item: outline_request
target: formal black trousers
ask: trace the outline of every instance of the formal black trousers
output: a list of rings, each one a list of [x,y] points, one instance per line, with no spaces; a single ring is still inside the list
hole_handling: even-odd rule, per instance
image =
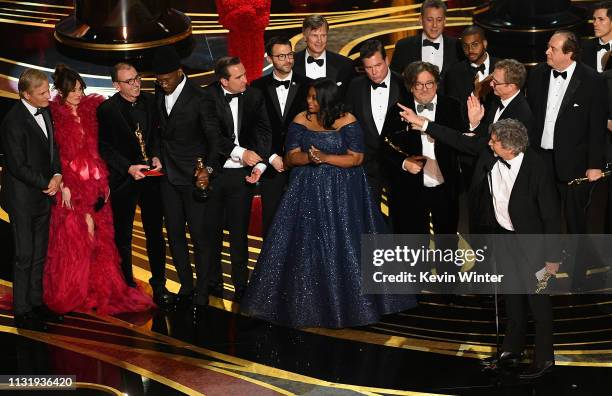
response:
[[[262,202],[262,216],[263,236],[265,237],[270,226],[274,218],[276,211],[287,186],[289,178],[289,170],[279,173],[270,164],[260,180],[260,187]]]
[[[138,181],[131,180],[123,186],[111,191],[111,203],[113,215],[115,235],[115,242],[121,258],[121,266],[123,274],[127,281],[133,281],[132,260],[132,246],[133,224],[137,204],[141,209],[141,218],[146,240],[146,250],[152,276],[149,281],[154,291],[159,292],[163,291],[166,282],[165,271],[165,241],[163,235],[163,210],[160,186],[160,177],[147,177]]]
[[[178,295],[188,295],[194,292],[193,270],[192,269],[187,238],[188,230],[193,249],[197,284],[208,284],[210,263],[206,262],[202,242],[211,237],[204,232],[204,225],[205,209],[207,205],[206,201],[196,200],[193,195],[193,185],[175,185],[169,182],[167,178],[162,175],[161,184],[162,199],[164,210],[164,215],[168,240],[173,261],[181,286]]]
[[[14,314],[21,315],[30,312],[33,308],[43,304],[43,288],[42,281],[44,265],[46,259],[49,233],[49,203],[41,200],[38,206],[30,210],[10,210],[9,216],[15,247],[15,255],[13,271],[13,298]]]
[[[237,291],[245,288],[248,280],[248,230],[254,186],[246,182],[245,177],[250,174],[250,168],[238,168],[236,169],[223,169],[222,173],[212,180],[212,190],[209,195],[204,222],[206,238],[205,243],[206,256],[212,267],[211,272],[211,286],[223,282],[222,275],[221,256],[223,233],[223,227],[226,223],[229,233],[232,283]]]

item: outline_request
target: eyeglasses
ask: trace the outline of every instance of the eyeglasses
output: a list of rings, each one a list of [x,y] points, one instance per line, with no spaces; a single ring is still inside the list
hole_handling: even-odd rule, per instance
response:
[[[513,83],[503,82],[504,83],[496,81],[494,78],[492,78],[491,83],[493,87],[495,87],[501,85],[508,85]]]
[[[271,55],[269,56],[277,58],[281,61],[283,61],[287,59],[293,59],[295,54],[295,52],[292,52],[285,54]]]
[[[434,81],[429,81],[425,83],[417,82],[414,84],[414,88],[417,90],[431,89],[434,87],[435,83]]]
[[[118,80],[117,82],[121,83],[125,83],[130,85],[133,86],[137,84],[135,83],[140,83],[142,78],[140,75],[137,75],[136,77],[125,80]]]

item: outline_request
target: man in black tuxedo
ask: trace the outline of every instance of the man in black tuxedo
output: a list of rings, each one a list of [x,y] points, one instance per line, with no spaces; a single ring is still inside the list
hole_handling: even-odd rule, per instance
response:
[[[195,290],[203,290],[205,294],[204,299],[208,298],[206,293],[210,272],[210,262],[206,261],[203,242],[210,237],[205,231],[204,226],[206,202],[198,199],[193,195],[194,183],[194,172],[198,158],[203,158],[207,167],[199,174],[198,182],[204,186],[208,185],[208,177],[218,171],[218,157],[220,138],[215,117],[214,104],[209,96],[198,86],[192,83],[182,71],[178,54],[173,47],[162,47],[154,54],[153,67],[159,89],[156,93],[157,112],[160,116],[160,160],[164,168],[164,176],[161,176],[160,185],[168,239],[174,263],[181,285],[176,301],[179,307],[193,300]],[[196,277],[196,287],[194,288],[185,224],[189,227],[194,253]]]
[[[294,71],[313,80],[319,78],[326,77],[331,79],[336,82],[339,87],[341,92],[344,92],[354,74],[353,63],[351,59],[328,50],[327,49],[328,34],[329,28],[327,20],[321,15],[314,14],[306,17],[303,22],[302,32],[307,48],[295,54],[295,62]]]
[[[254,187],[267,167],[265,160],[270,156],[272,135],[264,98],[260,90],[248,87],[244,67],[238,57],[222,57],[215,63],[215,71],[218,81],[205,88],[207,95],[213,98],[215,106],[213,110],[221,135],[219,149],[221,165],[218,174],[212,182],[204,220],[206,238],[204,244],[207,262],[212,266],[211,283],[212,293],[221,294],[223,285],[221,266],[221,258],[223,227],[226,222],[229,231],[232,278],[235,290],[234,302],[241,299],[248,280],[248,228]],[[198,298],[195,305],[203,305],[207,302]]]
[[[147,176],[146,171],[152,169],[158,172],[162,167],[159,150],[159,119],[154,96],[141,91],[141,77],[132,65],[125,63],[118,63],[110,70],[114,88],[119,91],[100,105],[97,111],[99,127],[99,143],[100,153],[106,162],[109,170],[109,182],[116,244],[121,258],[121,268],[127,284],[135,288],[132,267],[132,232],[136,206],[140,206],[148,259],[152,276],[149,281],[152,287],[156,305],[165,306],[173,303],[173,296],[165,289],[165,242],[162,231],[163,225],[163,213],[159,177]],[[140,131],[145,153],[136,134],[136,130]],[[151,160],[149,164],[145,163],[144,155]]]
[[[430,231],[430,213],[437,248],[455,248],[457,243],[459,170],[456,152],[452,147],[434,140],[425,134],[407,133],[404,125],[399,124],[388,137],[395,148],[389,144],[385,145],[385,158],[389,164],[389,206],[394,232],[400,234],[422,234],[428,239]],[[462,125],[461,108],[456,100],[436,93],[439,80],[439,72],[436,66],[426,62],[413,62],[404,71],[405,83],[412,95],[408,99],[406,106],[416,111],[419,116],[452,128]],[[447,269],[452,272],[456,271],[456,267]],[[438,268],[439,273],[443,272],[444,268]]]
[[[584,40],[582,43],[581,59],[583,63],[591,67],[599,72],[603,71],[602,59],[605,54],[611,50],[612,40],[612,2],[606,1],[595,4],[593,8],[593,26],[595,37],[592,39]]]
[[[360,49],[360,58],[366,74],[354,79],[349,86],[346,98],[347,104],[359,122],[364,132],[364,142],[365,148],[363,165],[367,175],[369,186],[378,208],[380,208],[382,189],[387,186],[387,178],[383,156],[384,137],[388,134],[388,130],[393,124],[392,119],[397,117],[397,109],[396,104],[401,97],[406,98],[407,94],[402,77],[389,69],[388,60],[385,49],[380,41],[372,39],[365,42]]]
[[[579,50],[576,36],[570,31],[558,31],[550,39],[546,53],[548,62],[537,65],[531,72],[527,85],[527,98],[534,115],[534,126],[529,130],[531,143],[540,153],[553,171],[564,207],[565,220],[568,232],[582,234],[587,232],[586,212],[589,200],[589,183],[568,187],[568,182],[576,178],[587,177],[590,182],[601,178],[604,161],[605,139],[607,116],[607,99],[604,80],[592,69],[576,61]]]
[[[493,71],[498,60],[487,52],[487,42],[484,30],[478,26],[473,25],[466,28],[461,35],[461,45],[466,59],[459,61],[449,68],[445,82],[445,94],[458,100],[461,104],[465,104],[468,97],[473,94],[481,98],[480,91],[480,87],[481,83],[488,84],[489,79],[483,83],[483,82]]]
[[[254,81],[251,86],[260,90],[264,98],[268,116],[271,125],[272,141],[272,154],[267,159],[268,169],[263,173],[260,186],[262,198],[263,224],[263,235],[266,235],[288,181],[289,172],[285,169],[283,162],[285,140],[289,124],[291,123],[296,115],[305,109],[306,105],[307,79],[293,71],[294,61],[294,53],[290,42],[287,38],[276,36],[266,42],[266,51],[268,60],[273,66],[273,72]]]
[[[461,57],[460,49],[457,40],[453,37],[443,34],[446,20],[446,12],[447,8],[444,2],[440,0],[425,0],[421,7],[421,20],[423,31],[421,35],[413,36],[399,40],[396,44],[391,63],[391,69],[398,73],[402,73],[405,67],[409,64],[415,61],[419,61],[428,62],[435,65],[439,68],[442,82],[447,72]],[[440,83],[439,88],[445,88]]]
[[[47,252],[50,206],[59,190],[62,178],[59,154],[53,138],[53,125],[48,108],[50,96],[48,77],[42,72],[35,69],[26,69],[20,77],[18,84],[20,99],[5,116],[0,128],[0,137],[5,160],[0,198],[3,209],[8,213],[15,243],[15,252],[13,290],[13,302],[16,327],[37,330],[47,329],[42,320],[62,320],[43,304],[43,270]]]
[[[469,192],[470,214],[470,229],[472,234],[504,234],[502,238],[495,238],[495,258],[502,273],[514,280],[503,284],[518,288],[504,295],[507,315],[506,335],[499,356],[484,360],[484,364],[497,366],[518,365],[524,349],[528,315],[525,307],[529,305],[535,324],[535,358],[531,366],[519,376],[524,379],[538,378],[551,370],[554,366],[552,305],[549,295],[532,292],[528,295],[522,294],[527,290],[535,290],[535,273],[543,268],[549,273],[555,275],[559,269],[560,249],[554,235],[561,233],[560,202],[550,170],[534,149],[528,149],[529,141],[527,130],[519,121],[512,119],[503,119],[490,126],[488,147],[478,144],[475,140],[437,123],[429,122],[405,107],[401,115],[416,130],[424,131],[439,142],[443,142],[459,150],[479,151],[479,155]],[[513,239],[512,234],[529,234],[534,235],[554,234],[549,238],[544,238],[535,245],[522,238]]]

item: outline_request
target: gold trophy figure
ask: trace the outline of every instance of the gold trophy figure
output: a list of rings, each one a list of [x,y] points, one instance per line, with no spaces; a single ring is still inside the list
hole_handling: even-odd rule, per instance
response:
[[[204,170],[208,170],[204,164],[204,160],[202,157],[198,157],[196,161],[196,166],[194,178],[195,180],[195,187],[193,191],[193,195],[195,199],[200,201],[208,199],[209,186],[197,180],[197,176]],[[209,176],[210,178],[210,173]]]
[[[139,144],[143,163],[150,166],[151,165],[150,160],[147,155],[146,152],[146,148],[145,144],[143,131],[140,128],[139,123],[137,123],[137,127],[135,131],[134,132]]]

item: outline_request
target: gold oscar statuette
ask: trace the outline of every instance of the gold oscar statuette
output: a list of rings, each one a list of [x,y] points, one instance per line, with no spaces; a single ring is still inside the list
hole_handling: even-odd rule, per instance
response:
[[[134,133],[138,141],[140,148],[143,161],[143,163],[149,165],[150,161],[146,153],[145,143],[144,138],[143,132],[140,128],[139,123],[137,123],[137,127]]]

